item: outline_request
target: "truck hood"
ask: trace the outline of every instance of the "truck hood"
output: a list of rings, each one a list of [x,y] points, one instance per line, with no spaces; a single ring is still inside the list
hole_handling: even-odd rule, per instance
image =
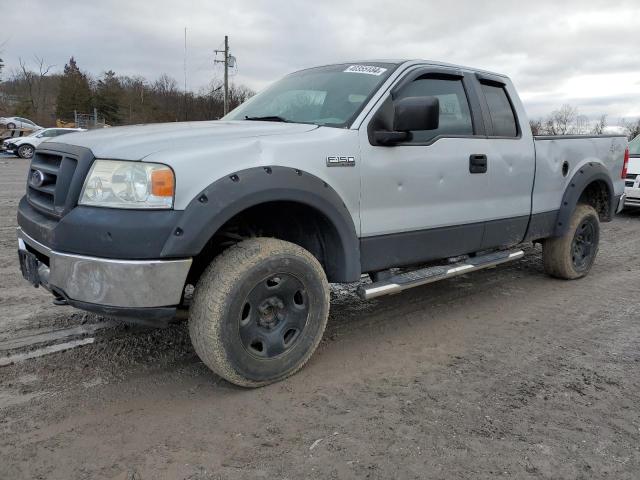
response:
[[[256,121],[198,121],[139,125],[111,128],[68,134],[56,142],[89,148],[97,158],[129,160],[139,160],[154,153],[171,150],[183,151],[189,148],[196,149],[216,143],[222,143],[234,139],[300,133],[316,129],[317,125]]]

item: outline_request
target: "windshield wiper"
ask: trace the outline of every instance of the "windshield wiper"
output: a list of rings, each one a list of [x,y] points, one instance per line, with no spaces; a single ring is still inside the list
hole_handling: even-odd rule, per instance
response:
[[[285,122],[285,123],[289,122],[288,120],[282,117],[274,115],[270,116],[245,116],[245,120],[258,121],[266,121],[281,122]]]

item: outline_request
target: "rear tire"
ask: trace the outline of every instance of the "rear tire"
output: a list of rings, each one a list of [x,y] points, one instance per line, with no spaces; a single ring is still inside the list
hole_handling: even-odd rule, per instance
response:
[[[543,259],[544,269],[547,274],[554,277],[564,279],[575,279],[583,277],[589,272],[595,260],[599,247],[599,235],[600,229],[598,213],[591,205],[579,204],[572,215],[567,232],[561,237],[546,239],[543,243]]]
[[[230,382],[243,387],[258,387],[281,380],[297,372],[309,359],[320,342],[327,322],[329,307],[329,287],[323,268],[312,254],[298,245],[271,238],[255,238],[243,241],[231,247],[215,258],[202,275],[196,286],[189,321],[190,336],[197,354],[210,369]]]

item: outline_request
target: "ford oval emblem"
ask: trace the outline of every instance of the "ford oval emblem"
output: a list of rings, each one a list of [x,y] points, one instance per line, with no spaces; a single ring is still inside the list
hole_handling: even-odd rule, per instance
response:
[[[30,175],[30,184],[35,187],[40,187],[44,184],[45,178],[45,176],[43,172],[39,170],[33,170],[31,174]]]

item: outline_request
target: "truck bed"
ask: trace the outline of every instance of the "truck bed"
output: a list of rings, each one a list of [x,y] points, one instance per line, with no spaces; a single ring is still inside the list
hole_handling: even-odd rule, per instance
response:
[[[532,199],[532,214],[553,211],[560,208],[563,195],[570,181],[579,170],[590,162],[598,161],[604,164],[608,170],[613,183],[614,195],[621,195],[624,190],[624,181],[621,176],[627,139],[621,135],[573,135],[569,136],[534,136],[534,143],[536,154],[536,171]]]

